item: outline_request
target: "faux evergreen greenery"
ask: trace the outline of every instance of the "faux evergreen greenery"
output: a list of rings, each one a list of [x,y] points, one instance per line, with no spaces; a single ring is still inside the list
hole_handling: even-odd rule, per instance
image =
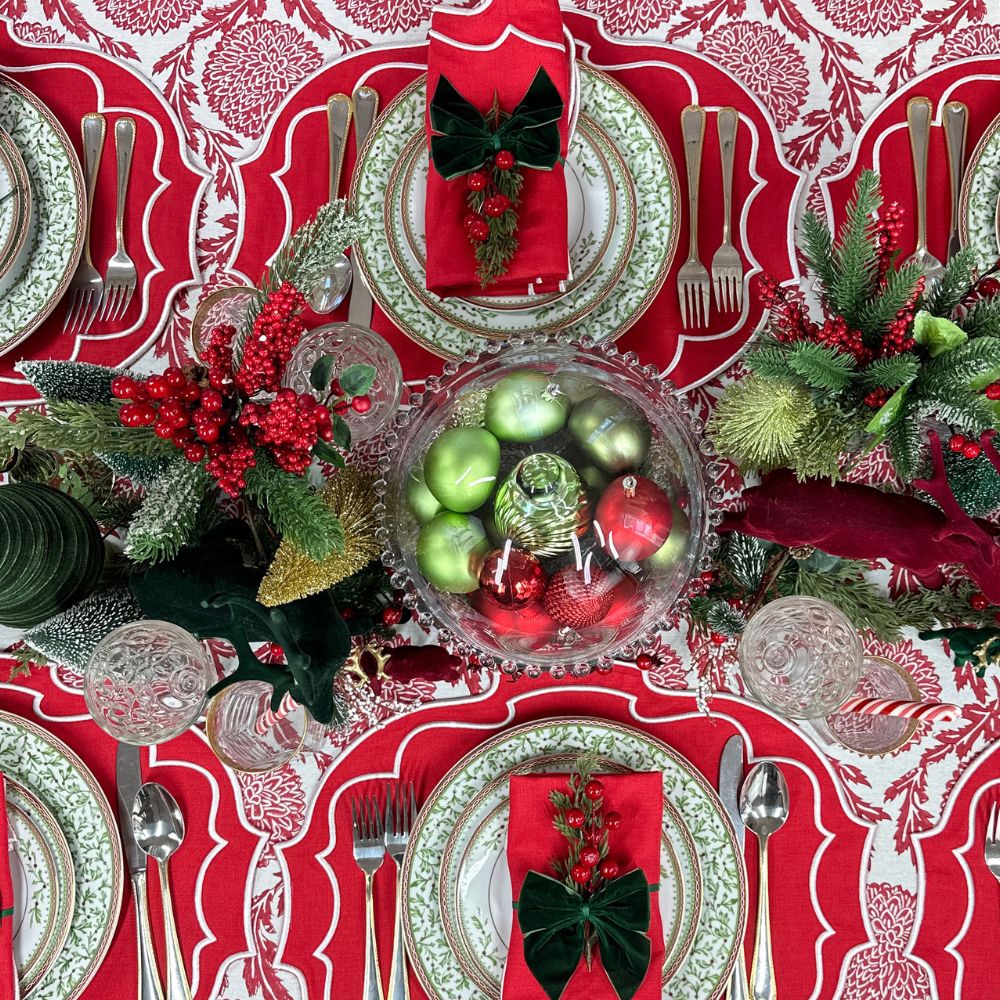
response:
[[[40,394],[46,401],[112,404],[111,382],[117,375],[122,374],[121,370],[80,362],[51,360],[24,360],[16,363],[14,367]]]
[[[138,563],[156,563],[174,558],[183,546],[194,541],[199,522],[199,511],[204,501],[207,484],[207,476],[202,467],[187,461],[179,455],[152,485],[138,511],[130,522],[124,545],[124,555]]]

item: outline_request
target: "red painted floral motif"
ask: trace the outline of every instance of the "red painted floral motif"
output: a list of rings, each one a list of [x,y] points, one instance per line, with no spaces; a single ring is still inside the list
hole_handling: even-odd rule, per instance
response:
[[[142,34],[161,34],[173,29],[192,18],[201,7],[201,0],[95,0],[96,7],[114,24],[121,29]]]
[[[64,41],[65,34],[57,30],[50,24],[42,24],[35,22],[21,21],[14,24],[15,35],[24,40],[41,44]]]
[[[263,774],[238,774],[244,808],[247,819],[253,826],[277,840],[286,840],[295,834],[301,826],[305,813],[305,795],[301,779],[289,765]]]
[[[1000,25],[994,24],[989,25],[983,24],[963,29],[945,37],[931,61],[936,65],[966,57],[1000,53]]]
[[[600,15],[604,20],[605,27],[609,33],[626,36],[645,33],[667,22],[678,10],[681,5],[679,0],[633,0],[627,3],[622,3],[617,0],[577,0],[577,7]]]
[[[429,19],[434,0],[395,0],[391,3],[387,3],[382,0],[335,0],[337,7],[359,26],[368,30],[387,34],[404,32],[420,26]]]
[[[805,60],[797,47],[786,40],[777,30],[763,23],[748,21],[730,23],[706,35],[703,39],[700,47],[703,52],[728,68],[761,98],[772,114],[779,129],[786,128],[795,121],[809,86],[809,75]]]
[[[822,13],[839,29],[858,35],[887,35],[907,25],[921,10],[920,0],[817,0],[817,9]]]
[[[921,649],[916,648],[909,638],[896,643],[885,642],[869,635],[865,638],[864,651],[866,655],[882,657],[897,664],[909,673],[919,688],[923,697],[929,700],[939,699],[942,695],[942,688],[940,678],[933,662]]]
[[[294,86],[319,66],[322,60],[318,50],[295,27],[272,20],[259,20],[244,24],[222,36],[208,57],[204,75],[205,89],[210,107],[229,128],[257,139],[264,133],[267,120],[280,102]]]

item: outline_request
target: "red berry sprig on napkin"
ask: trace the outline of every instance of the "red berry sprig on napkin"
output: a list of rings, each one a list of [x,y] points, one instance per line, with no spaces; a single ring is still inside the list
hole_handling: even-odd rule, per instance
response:
[[[504,273],[518,246],[516,234],[518,223],[517,207],[524,178],[511,151],[499,150],[490,162],[466,176],[467,203],[471,211],[465,216],[464,226],[477,260],[477,274],[484,288],[498,280]]]

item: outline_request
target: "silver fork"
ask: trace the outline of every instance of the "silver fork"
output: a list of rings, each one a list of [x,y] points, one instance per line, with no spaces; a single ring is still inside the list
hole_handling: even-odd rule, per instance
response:
[[[385,850],[397,866],[393,952],[388,992],[388,1000],[409,1000],[409,994],[405,947],[402,923],[402,862],[411,832],[416,820],[415,791],[411,782],[405,790],[387,788],[385,819]]]
[[[944,265],[928,250],[926,233],[927,217],[927,169],[931,121],[933,113],[932,102],[926,97],[916,96],[908,101],[906,110],[917,198],[917,231],[916,248],[906,263],[916,263],[924,274],[928,287],[937,281],[944,272]]]
[[[708,326],[710,305],[710,287],[708,271],[698,257],[698,208],[700,172],[705,126],[705,111],[701,106],[690,105],[681,112],[681,122],[687,172],[689,229],[689,250],[687,258],[678,272],[678,293],[683,327]]]
[[[723,187],[723,225],[722,242],[712,260],[712,278],[716,308],[721,311],[742,310],[743,271],[741,258],[732,241],[731,224],[732,186],[735,142],[738,125],[738,114],[732,106],[719,109],[717,116]]]
[[[137,283],[137,271],[134,262],[126,252],[124,242],[124,214],[137,126],[133,118],[125,116],[118,119],[115,125],[115,141],[117,172],[116,235],[116,250],[108,263],[103,307],[101,313],[101,320],[116,321],[126,312]]]
[[[92,262],[90,248],[90,237],[92,214],[97,175],[106,134],[106,121],[101,113],[87,113],[81,122],[87,193],[83,255],[74,274],[69,290],[64,332],[86,334],[94,320],[103,297],[104,282]]]
[[[352,801],[353,847],[355,861],[364,873],[366,882],[366,960],[364,982],[364,1000],[384,1000],[379,967],[375,929],[373,894],[373,877],[384,861],[385,853],[382,824],[377,803],[374,797],[362,797]]]
[[[985,861],[988,868],[995,878],[1000,882],[1000,806],[995,802],[991,809],[987,827],[985,841]]]

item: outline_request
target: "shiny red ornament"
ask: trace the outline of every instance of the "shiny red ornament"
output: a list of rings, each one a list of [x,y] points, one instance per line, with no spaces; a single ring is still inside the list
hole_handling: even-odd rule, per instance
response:
[[[619,578],[604,571],[599,565],[589,561],[580,571],[572,563],[553,575],[545,592],[544,605],[549,615],[560,624],[577,629],[587,628],[598,623],[606,616],[614,601],[614,590]]]
[[[582,864],[577,864],[572,867],[570,873],[572,880],[579,884],[586,884],[592,877],[592,868]]]
[[[483,219],[479,219],[468,227],[468,233],[471,239],[477,242],[483,242],[490,236],[490,228],[487,222]]]
[[[623,818],[620,813],[612,811],[606,814],[605,819],[605,825],[610,830],[618,830],[623,826],[624,822]]]
[[[588,800],[593,801],[599,800],[603,797],[604,791],[604,786],[599,780],[595,780],[588,781],[584,787],[584,794]]]
[[[487,636],[504,635],[505,641],[516,644],[517,648],[534,650],[542,647],[559,632],[559,624],[552,619],[540,600],[517,609],[505,608],[498,604],[484,590],[480,589],[469,595],[470,604],[486,621],[469,620],[465,625],[479,635]]]
[[[598,864],[600,860],[600,851],[595,847],[585,847],[580,852],[579,858],[581,862],[591,868]]]
[[[653,555],[666,541],[671,529],[673,513],[670,497],[649,478],[629,474],[618,478],[608,486],[598,503],[595,511],[594,526],[603,548],[617,559],[631,562],[643,560]]]
[[[609,881],[615,879],[619,873],[619,865],[613,860],[607,859],[600,864],[599,871],[602,878]]]
[[[546,589],[546,575],[537,558],[530,552],[512,548],[504,555],[504,549],[495,549],[485,556],[480,573],[480,589],[499,606],[508,609],[522,608],[541,599]]]
[[[577,808],[570,808],[565,812],[564,817],[566,824],[573,829],[579,829],[583,827],[585,820],[585,815],[583,811]]]
[[[499,170],[506,171],[512,169],[515,164],[515,156],[508,150],[501,150],[494,156],[494,164]]]

